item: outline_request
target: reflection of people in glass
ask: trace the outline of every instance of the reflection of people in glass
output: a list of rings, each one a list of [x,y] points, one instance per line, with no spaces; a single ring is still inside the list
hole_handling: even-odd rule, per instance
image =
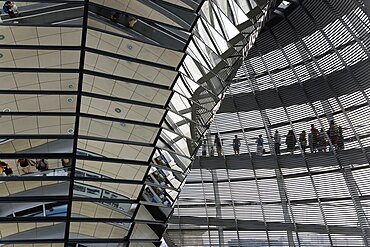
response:
[[[155,163],[158,165],[165,166],[166,165],[161,158],[161,156],[157,156],[159,157],[154,158]]]
[[[67,159],[69,158],[65,159],[61,159],[62,165],[64,167],[69,167],[73,164],[72,163],[71,159]]]
[[[10,1],[6,1],[4,5],[3,6],[3,11],[8,14],[10,18],[14,18],[18,17],[20,13],[19,12],[17,7],[15,3]]]
[[[41,172],[44,171],[48,170],[48,160],[46,159],[36,159],[36,169]]]
[[[149,196],[149,200],[152,202],[156,203],[157,201],[154,196],[154,195],[149,188],[148,186],[145,190],[145,193],[148,198]]]
[[[11,167],[11,166],[6,163],[2,161],[0,161],[0,174],[2,175],[4,172],[6,176],[11,176],[13,175],[13,171]]]
[[[31,173],[31,165],[33,165],[31,160],[25,159],[19,159],[17,160],[17,164],[20,168],[21,167],[22,172],[25,174]]]
[[[155,171],[154,173],[153,171],[153,175],[154,177],[160,184],[165,182],[165,179],[157,172],[159,171]]]

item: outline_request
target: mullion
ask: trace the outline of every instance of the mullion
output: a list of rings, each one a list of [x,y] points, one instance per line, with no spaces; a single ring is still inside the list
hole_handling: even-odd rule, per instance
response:
[[[86,118],[103,120],[107,121],[116,122],[124,122],[128,124],[138,125],[142,126],[158,128],[160,127],[160,124],[151,123],[147,122],[143,122],[132,120],[126,120],[113,117],[108,117],[100,115],[96,115],[85,113],[80,113],[79,115],[74,112],[0,112],[0,116],[61,116],[82,117]]]
[[[24,217],[0,217],[0,222],[5,223],[13,223],[15,218],[17,221],[17,223],[24,223],[45,222],[67,222],[67,220],[63,217],[51,216],[53,217],[31,217],[28,216]],[[134,222],[134,220],[130,218],[97,218],[77,217],[72,217],[70,221],[73,222],[91,222],[112,223],[130,223]],[[135,222],[142,224],[163,225],[166,223],[164,222],[157,221],[143,220],[135,220]]]
[[[30,45],[10,44],[0,44],[0,48],[3,49],[10,49],[19,50],[17,49],[24,50],[49,50],[68,51],[80,51],[80,46],[66,45],[68,46],[52,45]]]
[[[82,96],[84,76],[84,70],[86,54],[87,33],[88,29],[87,26],[88,20],[89,0],[85,0],[84,2],[83,23],[82,27],[81,44],[81,48],[79,66],[78,72],[79,74],[77,93],[78,93],[77,97],[76,106],[76,115],[74,132],[73,155],[71,167],[70,172],[70,178],[68,198],[67,215],[66,217],[67,221],[65,227],[65,234],[64,236],[65,246],[68,246],[70,231],[70,220],[72,216],[72,209],[74,189],[74,181],[76,170],[78,145],[78,141],[80,122],[80,117],[82,100]]]
[[[164,109],[164,106],[155,103],[151,103],[129,99],[121,98],[113,96],[88,92],[85,91],[81,94],[86,97],[95,98],[113,101],[130,104],[138,105],[153,108]],[[76,91],[72,90],[64,90],[60,91],[54,90],[21,90],[23,89],[16,90],[13,89],[9,90],[0,90],[0,94],[4,94],[9,95],[9,94],[20,95],[70,95],[77,96],[78,94]]]

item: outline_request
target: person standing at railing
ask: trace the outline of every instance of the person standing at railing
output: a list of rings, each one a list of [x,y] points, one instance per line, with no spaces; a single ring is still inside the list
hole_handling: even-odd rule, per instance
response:
[[[207,156],[207,143],[205,139],[203,140],[202,151],[202,156]]]
[[[233,145],[234,153],[235,155],[239,155],[240,148],[241,144],[240,140],[236,134],[235,137],[233,140]]]
[[[305,153],[305,152],[307,145],[306,131],[302,131],[299,137],[299,142],[300,142],[303,153]]]
[[[319,132],[317,128],[315,128],[314,124],[311,124],[311,136],[312,140],[311,140],[312,142],[310,147],[311,149],[311,153],[319,151],[318,150],[318,148],[320,136]]]
[[[336,148],[337,148],[338,140],[339,130],[337,126],[334,122],[334,120],[331,120],[330,123],[329,128],[327,132],[333,147]],[[331,146],[330,149],[331,151]]]
[[[287,151],[289,151],[292,155],[294,152],[295,146],[296,144],[296,140],[293,130],[289,130],[288,135],[287,133],[286,139]]]
[[[338,135],[337,146],[337,150],[343,150],[344,148],[344,142],[343,131],[341,126],[339,126],[338,129]]]
[[[275,153],[276,155],[280,155],[281,138],[281,137],[278,131],[279,130],[276,130],[274,136],[274,143]]]
[[[321,128],[319,135],[319,151],[324,152],[326,152],[327,148],[327,142],[325,134],[325,131]]]
[[[221,141],[218,135],[218,134],[215,135],[215,139],[214,143],[216,147],[216,149],[218,156],[221,156],[222,154],[222,148]]]
[[[262,135],[259,135],[256,141],[257,147],[257,155],[261,155],[263,154],[263,150],[264,142]]]

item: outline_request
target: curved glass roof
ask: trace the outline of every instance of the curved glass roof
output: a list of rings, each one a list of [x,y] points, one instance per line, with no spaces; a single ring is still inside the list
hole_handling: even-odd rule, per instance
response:
[[[0,245],[9,246],[158,246],[167,227],[167,222],[188,173],[192,159],[222,97],[243,58],[254,42],[275,1],[233,0],[226,1],[212,0],[183,0],[173,1],[155,0],[119,1],[115,0],[33,1],[17,1],[18,12],[15,18],[2,13],[0,27],[0,155],[2,171],[0,178]]]
[[[289,1],[289,6],[278,6],[275,18],[270,21],[259,35],[254,46],[239,68],[204,139],[204,148],[200,148],[171,219],[167,239],[180,246],[368,246],[369,171],[369,86],[369,41],[370,23],[363,6],[356,1],[308,1]],[[221,156],[216,153],[215,134],[220,137],[222,149]],[[315,143],[311,129],[312,124],[318,129],[320,140]],[[234,155],[235,134],[240,142],[240,155]],[[291,129],[296,140],[293,150],[290,146],[288,133]],[[264,140],[263,148],[259,154],[256,141],[260,134]],[[331,120],[337,127],[329,128]],[[301,137],[302,131],[306,131],[305,139]]]

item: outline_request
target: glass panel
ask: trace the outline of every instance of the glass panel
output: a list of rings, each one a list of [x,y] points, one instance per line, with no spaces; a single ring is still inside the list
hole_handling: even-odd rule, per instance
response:
[[[142,185],[133,184],[125,183],[115,183],[99,182],[83,181],[79,181],[74,183],[74,197],[79,197],[98,198],[98,199],[102,198],[107,199],[107,202],[109,202],[109,199],[117,199],[123,201],[124,203],[129,200],[136,200],[138,196],[141,189]]]
[[[26,45],[61,45],[65,46],[70,45],[78,46],[81,45],[81,38],[82,30],[81,28],[61,27],[47,27],[37,26],[39,27],[31,26],[0,26],[0,33],[4,36],[0,36],[0,44],[4,44],[11,45],[9,44]],[[49,5],[46,3],[33,3],[33,8],[40,9],[41,5]]]
[[[0,68],[54,68],[52,69],[61,68],[77,69],[79,65],[80,57],[80,51],[54,50],[39,50],[35,49],[31,50],[25,49],[0,49]]]
[[[0,183],[1,190],[0,190],[3,197],[8,196],[17,197],[28,196],[32,196],[36,198],[43,196],[64,196],[68,195],[69,187],[69,183],[64,181],[6,181]]]
[[[149,86],[141,85],[134,82],[128,82],[122,79],[118,80],[112,80],[112,79],[95,76],[86,75],[84,76],[83,91],[106,96],[110,96],[118,98],[137,101],[147,103],[151,103],[162,106],[166,103],[170,95],[171,91],[169,90],[161,89]]]
[[[146,147],[135,145],[123,144],[108,142],[88,140],[79,140],[78,145],[78,149],[94,154],[96,156],[101,157],[114,158],[130,160],[147,161],[151,154],[153,149],[152,147]]]
[[[86,58],[85,69],[103,73],[120,77],[127,78],[144,81],[150,84],[154,84],[166,86],[171,86],[178,72],[149,65],[142,64],[138,61],[139,62],[128,61],[124,59],[119,59],[107,56],[86,52]]]
[[[65,227],[65,223],[55,222],[31,222],[29,223],[4,223],[0,224],[0,231],[3,241],[20,240],[24,241],[28,240],[32,242],[32,240],[51,239],[55,239],[62,240],[64,239]]]
[[[144,177],[147,170],[147,165],[133,165],[121,163],[104,162],[83,160],[77,160],[76,171],[76,177],[98,177],[116,179],[126,179],[137,180],[141,181]]]
[[[32,134],[30,135],[38,134],[42,135],[53,134],[62,134],[64,135],[73,133],[72,131],[75,125],[75,117],[48,116],[11,116],[5,115],[0,118],[0,134],[3,135]]]
[[[84,136],[104,138],[101,140],[110,141],[108,140],[138,142],[144,145],[146,144],[153,143],[159,129],[151,127],[144,126],[137,124],[131,124],[123,122],[114,122],[95,119],[87,118],[80,118],[80,126],[79,135]]]
[[[164,113],[164,109],[159,109],[143,106],[133,104],[129,104],[120,102],[94,98],[88,97],[82,97],[81,112],[91,114],[112,117],[124,120],[124,119],[152,123],[159,123]]]
[[[0,149],[2,153],[8,153],[8,154],[20,152],[30,154],[30,156],[35,156],[32,154],[54,153],[58,153],[62,154],[67,153],[72,153],[73,143],[73,139],[15,139],[10,138],[6,139],[2,139],[0,145]],[[64,155],[59,155],[62,156]],[[68,156],[70,155],[65,155]]]
[[[116,239],[120,238],[121,239],[127,236],[129,227],[130,225],[126,223],[114,222],[71,222],[69,235],[70,239],[84,239],[88,238],[109,239]]]
[[[76,108],[76,101],[77,97],[74,95],[41,95],[33,94],[25,95],[8,94],[1,95],[0,109],[8,114],[11,112],[74,112]]]
[[[31,177],[39,176],[41,181],[43,176],[69,176],[69,168],[72,162],[72,159],[66,157],[62,159],[45,159],[42,157],[34,159],[2,159],[0,162],[0,181],[2,176],[21,176],[26,178]],[[37,185],[42,183],[38,182]]]
[[[0,76],[2,79],[2,83],[1,90],[51,90],[72,91],[77,91],[78,74],[64,73],[51,73],[19,72],[12,72],[14,73],[6,72],[0,72]]]

